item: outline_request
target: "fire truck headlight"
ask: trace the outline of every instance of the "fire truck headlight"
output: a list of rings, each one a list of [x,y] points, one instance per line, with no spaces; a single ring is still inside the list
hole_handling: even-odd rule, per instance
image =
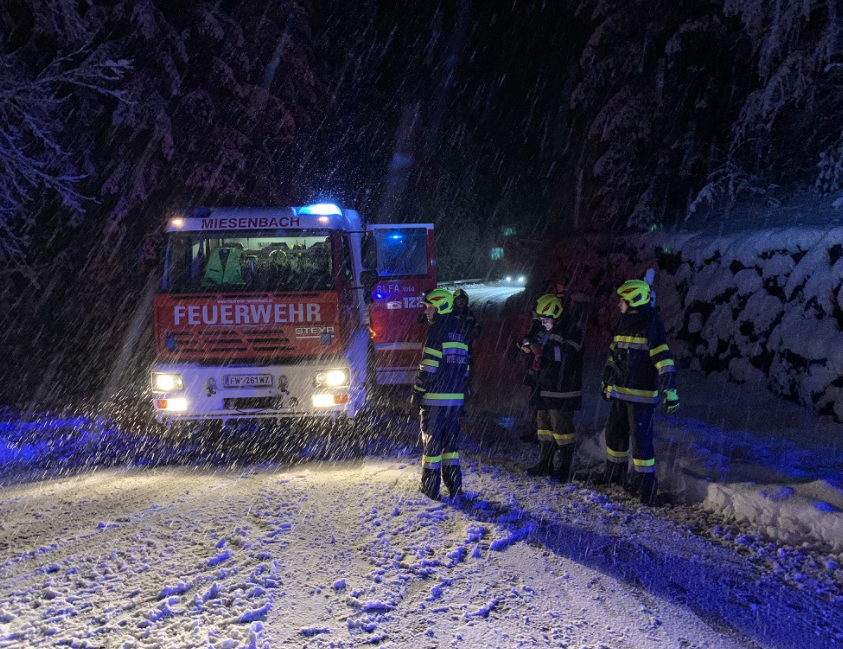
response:
[[[152,388],[154,392],[173,392],[182,391],[184,388],[184,383],[181,375],[164,373],[154,373],[152,377]]]
[[[518,283],[520,284],[524,284],[526,281],[526,277],[522,275],[518,277]]]
[[[332,369],[330,370],[321,371],[316,373],[314,382],[317,387],[344,387],[349,385],[349,372],[345,369]]]

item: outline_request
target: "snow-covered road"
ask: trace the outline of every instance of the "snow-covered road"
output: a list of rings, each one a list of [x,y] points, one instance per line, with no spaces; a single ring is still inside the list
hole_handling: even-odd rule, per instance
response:
[[[775,571],[757,547],[716,543],[681,519],[683,513],[645,510],[619,493],[600,493],[583,485],[561,486],[525,477],[519,468],[481,458],[468,460],[466,482],[474,498],[459,506],[431,501],[417,493],[419,468],[398,458],[220,470],[181,468],[107,470],[6,488],[0,501],[0,647],[350,647],[376,644],[399,647],[498,647],[543,646],[636,649],[671,647],[831,647],[843,640],[840,605],[820,579],[794,584]]]
[[[703,648],[826,649],[843,646],[843,560],[840,425],[807,421],[799,407],[776,400],[765,391],[687,372],[682,373],[683,409],[678,416],[656,416],[658,466],[663,491],[673,504],[645,509],[618,488],[596,488],[583,479],[603,461],[602,431],[607,406],[588,388],[577,421],[577,482],[564,486],[523,472],[536,458],[536,447],[518,440],[528,412],[517,359],[496,369],[499,379],[469,401],[462,452],[470,498],[464,503],[434,502],[419,494],[418,426],[399,411],[381,412],[342,439],[289,427],[258,434],[249,429],[215,447],[175,443],[128,430],[104,418],[4,411],[0,419],[0,647],[237,648],[336,647],[555,647],[599,649]],[[475,286],[468,289],[477,310],[491,317],[512,288]],[[587,357],[585,386],[598,385],[603,358],[597,351]],[[503,335],[508,325],[489,321],[485,335]]]
[[[491,309],[499,309],[508,298],[521,292],[524,290],[524,286],[501,283],[490,283],[488,284],[444,284],[445,287],[451,290],[462,288],[468,293],[472,308],[479,318]]]

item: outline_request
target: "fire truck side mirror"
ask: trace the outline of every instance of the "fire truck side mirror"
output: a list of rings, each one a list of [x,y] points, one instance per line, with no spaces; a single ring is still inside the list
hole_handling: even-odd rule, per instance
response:
[[[378,279],[377,271],[372,269],[362,270],[360,276],[360,280],[364,289],[363,294],[365,304],[370,304],[373,302],[372,289],[377,283]]]
[[[377,270],[377,248],[375,238],[371,232],[369,232],[364,234],[361,243],[361,259],[362,267],[367,270]]]
[[[365,287],[366,290],[370,290],[377,283],[378,279],[378,274],[376,270],[367,269],[362,271],[360,275],[361,284]]]

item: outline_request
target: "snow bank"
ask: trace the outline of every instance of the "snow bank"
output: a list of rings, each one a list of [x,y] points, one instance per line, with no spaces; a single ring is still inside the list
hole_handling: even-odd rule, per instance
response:
[[[685,366],[705,372],[724,372],[737,382],[761,382],[776,394],[843,421],[843,228],[793,227],[725,234],[693,233],[654,233],[617,237],[589,235],[559,242],[550,248],[540,278],[555,275],[567,282],[572,290],[592,297],[599,330],[607,335],[618,318],[613,288],[630,277],[640,277],[649,266],[658,269],[655,284],[659,307],[675,352]]]

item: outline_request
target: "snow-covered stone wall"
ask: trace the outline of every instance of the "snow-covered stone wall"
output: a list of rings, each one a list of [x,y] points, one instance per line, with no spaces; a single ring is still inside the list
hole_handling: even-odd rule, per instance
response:
[[[544,256],[540,278],[555,276],[567,282],[573,291],[588,294],[596,307],[592,317],[598,331],[608,333],[617,321],[617,297],[613,289],[627,278],[640,277],[649,266],[657,269],[655,284],[658,305],[677,357],[687,366],[705,372],[726,372],[737,382],[764,382],[773,392],[843,420],[843,228],[788,228],[723,235],[699,233],[656,233],[616,237],[589,234],[552,245]]]

